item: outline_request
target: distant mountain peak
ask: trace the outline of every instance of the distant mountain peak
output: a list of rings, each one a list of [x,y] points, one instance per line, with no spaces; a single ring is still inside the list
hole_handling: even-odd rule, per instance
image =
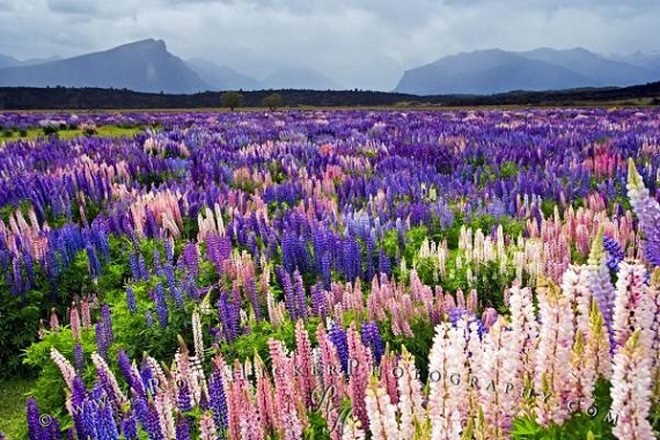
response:
[[[0,85],[13,86],[54,86],[79,87],[123,88],[137,91],[177,93],[192,93],[206,90],[210,87],[179,58],[168,52],[165,41],[152,38],[129,43],[106,50],[64,59],[28,66],[17,66],[0,69]]]
[[[425,95],[440,94],[490,94],[518,90],[555,90],[588,87],[625,86],[660,80],[660,68],[654,68],[655,64],[651,61],[640,60],[635,63],[608,58],[581,47],[576,47],[569,49],[555,49],[547,47],[542,47],[524,52],[506,51],[498,48],[465,52],[447,56],[428,64],[406,71],[396,87],[397,92]]]

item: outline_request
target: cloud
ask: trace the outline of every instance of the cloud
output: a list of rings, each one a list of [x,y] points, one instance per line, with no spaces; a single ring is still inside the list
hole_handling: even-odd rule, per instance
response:
[[[422,0],[391,1],[356,0],[118,0],[0,0],[0,52],[19,58],[42,57],[54,55],[69,56],[102,49],[144,38],[164,39],[173,53],[183,58],[205,58],[262,78],[283,66],[298,65],[316,69],[346,87],[392,89],[403,71],[456,52],[497,47],[512,50],[525,50],[541,46],[568,48],[579,46],[605,53],[628,53],[637,50],[648,51],[660,48],[660,34],[654,31],[660,21],[660,3],[655,0],[634,0],[623,2],[612,0]]]

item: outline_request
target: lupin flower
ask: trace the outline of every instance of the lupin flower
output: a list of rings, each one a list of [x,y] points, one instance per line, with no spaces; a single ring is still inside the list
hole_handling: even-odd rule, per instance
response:
[[[76,374],[74,367],[70,363],[55,347],[51,347],[50,356],[53,361],[59,369],[70,391],[73,389],[73,381]]]
[[[624,345],[631,336],[634,330],[640,330],[639,342],[646,350],[650,350],[653,338],[651,331],[655,313],[655,304],[648,292],[648,287],[645,283],[647,272],[643,265],[625,262],[619,264],[619,272],[616,287],[616,293],[613,316],[614,348]]]
[[[72,335],[75,341],[81,341],[81,324],[80,317],[77,306],[75,302],[73,302],[70,312],[70,322]]]
[[[370,430],[374,439],[391,440],[397,440],[404,437],[399,437],[399,430],[396,418],[396,410],[394,405],[390,401],[387,392],[381,387],[376,379],[372,377],[367,387],[365,396],[366,410],[368,417]]]
[[[589,255],[587,269],[589,272],[589,277],[590,287],[604,320],[606,326],[611,338],[612,332],[612,318],[614,298],[615,296],[614,288],[611,283],[609,270],[606,264],[606,255],[603,244],[603,228],[599,227],[598,231],[592,245],[591,251]]]
[[[135,314],[137,310],[137,306],[135,296],[133,290],[131,286],[129,286],[126,290],[126,297],[127,305],[128,309],[131,314]]]
[[[464,371],[467,355],[462,346],[465,340],[458,329],[446,323],[442,323],[436,326],[433,344],[429,356],[429,380],[430,384],[429,405],[429,416],[431,423],[431,435],[433,439],[456,439],[456,433],[462,430],[460,412],[465,402],[465,394],[467,390],[467,383],[460,377]],[[450,378],[459,379],[459,385],[450,382]]]
[[[616,423],[612,429],[613,434],[620,440],[643,440],[655,438],[652,427],[647,419],[650,413],[652,388],[651,375],[651,360],[640,340],[641,332],[637,329],[616,354],[613,361],[612,386],[611,394],[612,398],[611,415],[616,418]]]
[[[569,375],[573,334],[572,320],[565,318],[571,315],[570,304],[553,281],[541,276],[538,281],[540,329],[539,336],[540,340],[536,355],[535,388],[537,399],[537,422],[545,427],[552,423],[560,425],[568,418],[566,399],[570,389]]]
[[[398,406],[401,416],[399,429],[401,438],[405,439],[414,438],[415,423],[422,423],[425,419],[425,411],[423,407],[423,396],[421,384],[418,379],[417,372],[414,361],[414,357],[403,346],[401,358],[399,362],[397,370],[399,397]]]
[[[648,261],[655,266],[660,266],[660,204],[650,196],[649,190],[645,186],[642,178],[638,172],[636,167],[631,157],[629,160],[627,189],[630,203],[639,221],[640,229],[644,232],[645,238],[645,250]]]

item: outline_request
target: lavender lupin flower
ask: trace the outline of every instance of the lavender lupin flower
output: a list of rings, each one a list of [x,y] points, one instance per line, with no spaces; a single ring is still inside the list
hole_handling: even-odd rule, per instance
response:
[[[126,296],[127,306],[131,314],[135,314],[137,310],[137,306],[135,296],[132,287],[129,286],[126,290]]]
[[[645,238],[645,251],[648,261],[654,266],[660,266],[660,204],[655,199],[651,198],[649,191],[645,186],[642,178],[638,172],[632,159],[630,159],[628,170],[628,182],[627,187],[630,203],[639,221],[640,229],[644,232]]]

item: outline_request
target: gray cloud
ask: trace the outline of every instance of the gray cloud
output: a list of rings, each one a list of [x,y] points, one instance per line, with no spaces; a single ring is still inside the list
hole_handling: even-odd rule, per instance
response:
[[[120,0],[0,0],[0,52],[22,59],[54,55],[68,56],[107,48],[134,40],[153,37],[166,40],[170,50],[183,58],[205,58],[261,78],[281,66],[298,65],[315,68],[346,87],[389,89],[394,87],[402,71],[455,52],[496,47],[512,50],[524,50],[542,46],[565,48],[580,46],[603,53],[628,53],[637,50],[648,51],[660,49],[660,36],[655,30],[660,20],[660,3],[655,0],[620,1],[612,0],[417,0],[395,1],[354,0]]]

